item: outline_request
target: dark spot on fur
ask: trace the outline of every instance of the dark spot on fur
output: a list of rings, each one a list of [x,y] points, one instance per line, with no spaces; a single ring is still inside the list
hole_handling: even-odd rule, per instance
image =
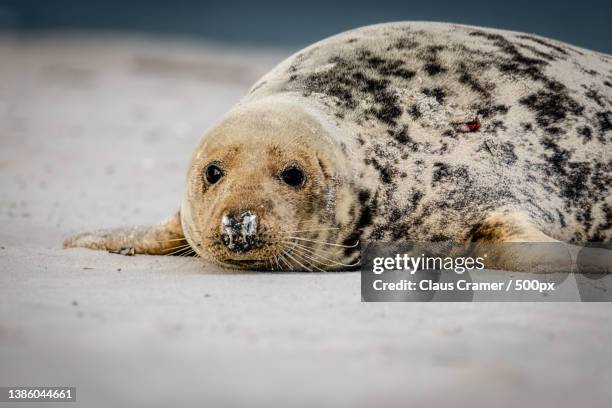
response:
[[[506,131],[507,127],[503,121],[499,120],[494,120],[496,121],[492,121],[487,127],[486,130],[489,131],[494,132],[498,130]]]
[[[558,59],[553,55],[542,51],[532,46],[525,44],[518,43],[517,45],[523,48],[528,50],[534,54],[549,61],[554,61]]]
[[[612,88],[612,82],[606,81],[604,81],[603,84],[608,87]]]
[[[371,158],[373,159],[369,159],[367,164],[372,165],[380,174],[380,179],[383,183],[388,184],[392,183],[394,177],[398,170],[386,163],[380,163],[377,159]]]
[[[552,44],[547,41],[544,40],[539,38],[527,35],[519,35],[516,37],[523,39],[529,40],[554,50],[564,55],[568,55],[568,52],[564,49],[558,46]]]
[[[542,71],[543,66],[548,65],[547,61],[537,58],[528,57],[524,55],[518,50],[516,46],[500,34],[496,34],[479,31],[474,31],[469,34],[475,36],[480,36],[492,41],[495,46],[509,57],[500,59],[497,63],[498,69],[503,73],[529,77],[534,80],[540,81],[544,81],[546,78]]]
[[[448,129],[443,132],[442,131],[442,136],[444,137],[457,138],[457,134],[452,130],[450,129]]]
[[[392,65],[386,65],[382,69],[378,71],[383,75],[389,75],[402,78],[406,80],[412,79],[416,74],[414,71],[400,67],[396,67]]]
[[[477,113],[479,117],[485,118],[485,119],[495,115],[506,114],[508,113],[509,109],[509,107],[505,105],[501,104],[497,104],[497,105],[488,106],[484,106],[478,109]]]
[[[446,46],[442,45],[431,45],[426,48],[426,49],[429,54],[429,57],[432,58],[436,57],[438,52],[442,51],[442,50],[446,49]]]
[[[482,36],[490,40],[504,53],[508,55],[508,59],[503,59],[497,64],[500,71],[528,77],[544,84],[544,88],[537,91],[523,98],[519,102],[534,111],[538,125],[550,134],[562,134],[562,129],[554,125],[564,120],[571,114],[578,116],[582,114],[584,109],[577,101],[570,96],[566,87],[558,81],[548,78],[541,69],[549,63],[545,61],[524,56],[519,52],[517,48],[504,37],[498,34],[492,34],[479,31],[475,31],[470,35]]]
[[[458,80],[460,83],[468,85],[471,89],[487,99],[491,97],[490,91],[494,89],[496,85],[487,83],[488,84],[482,83],[476,79],[465,63],[461,62],[459,65],[458,70],[459,76]]]
[[[351,246],[360,240],[361,235],[366,227],[372,224],[373,219],[376,213],[377,203],[377,199],[376,195],[371,201],[371,193],[367,190],[363,189],[358,192],[358,198],[360,210],[359,217],[356,222],[351,233],[343,240],[343,244]],[[345,248],[343,253],[347,256],[359,248]]]
[[[309,75],[305,80],[305,84],[309,92],[314,92],[325,93],[338,99],[344,107],[351,109],[355,107],[356,103],[353,96],[353,87],[355,83],[351,78],[344,75],[341,72],[346,63],[340,60],[336,60],[336,65],[332,69],[328,71]]]
[[[414,217],[418,210],[419,204],[424,196],[424,194],[419,190],[414,189],[411,193],[407,202],[395,203],[392,204],[388,203],[393,208],[387,214],[385,221],[391,234],[390,238],[394,240],[407,239],[411,239],[411,229],[421,223],[421,217]]]
[[[427,73],[430,76],[434,76],[447,71],[446,69],[441,66],[438,62],[430,62],[424,65],[424,69]]]
[[[453,168],[446,164],[441,162],[435,162],[433,171],[432,176],[432,184],[435,185],[441,182],[451,181],[452,182],[458,178],[462,178],[467,179],[468,177],[467,168],[464,166],[457,166]]]
[[[597,91],[593,89],[589,89],[585,94],[586,97],[592,100],[600,106],[602,107],[606,106],[604,104],[602,95],[597,92]]]
[[[390,136],[399,143],[409,148],[413,152],[419,151],[419,144],[412,139],[409,134],[407,125],[397,130],[389,130],[387,131]]]
[[[401,110],[397,104],[398,100],[397,96],[389,94],[387,95],[383,95],[377,98],[377,102],[382,106],[378,108],[372,108],[367,111],[373,114],[377,119],[386,124],[392,126],[396,126],[396,120],[401,114]]]
[[[554,173],[549,173],[550,177],[555,173],[562,175],[566,175],[565,167],[567,164],[571,156],[571,152],[569,150],[562,148],[550,137],[544,137],[541,142],[542,146],[547,150],[551,151],[552,154],[545,157],[545,160],[550,164],[552,169]]]
[[[383,239],[385,234],[386,228],[385,226],[377,226],[372,229],[372,230],[369,236],[369,239],[374,240],[381,240]]]
[[[357,228],[362,229],[372,223],[373,216],[374,210],[368,202],[369,198],[369,194],[366,190],[362,190],[359,194],[359,198],[361,206],[360,216],[357,222]],[[366,195],[362,193],[368,193]]]
[[[602,207],[602,211],[604,214],[604,219],[596,228],[590,241],[601,242],[606,240],[604,232],[612,229],[612,208],[605,202]]]
[[[424,196],[424,194],[420,191],[415,191],[412,195],[410,199],[411,206],[413,211],[415,210],[420,202]]]
[[[409,38],[400,38],[389,48],[394,48],[400,50],[408,50],[416,48],[419,46],[419,43]]]
[[[412,118],[416,120],[420,118],[422,115],[422,114],[419,108],[416,104],[412,104],[408,112]]]
[[[558,209],[556,209],[556,210],[561,227],[566,227],[567,224],[566,223],[565,218],[562,212]]]
[[[566,132],[562,129],[558,127],[555,126],[551,126],[545,129],[547,132],[552,135],[560,135],[565,133]]]
[[[584,112],[584,107],[580,105],[572,98],[568,94],[566,89],[563,85],[556,83],[551,83],[547,89],[542,89],[538,91],[520,99],[519,102],[534,111],[536,115],[536,121],[540,127],[547,128],[551,125],[555,124],[567,118],[568,115],[580,115]]]
[[[452,241],[452,239],[447,235],[438,233],[434,233],[429,239],[429,242],[445,242]]]
[[[598,140],[605,145],[607,141],[604,135],[612,130],[612,111],[604,111],[602,112],[597,112],[595,115],[595,119],[597,120],[598,130]]]
[[[442,142],[439,149],[434,151],[434,153],[435,153],[442,156],[443,155],[445,155],[448,151],[448,143],[444,142]]]
[[[386,60],[377,56],[371,56],[370,52],[362,51],[362,56],[358,58],[361,60],[365,60],[367,64],[370,68],[374,69],[383,76],[393,76],[403,78],[410,81],[416,74],[414,71],[403,68],[404,62],[398,59],[390,60]]]
[[[446,95],[443,89],[439,87],[434,87],[436,88],[423,88],[421,91],[424,95],[435,98],[438,103],[442,105],[444,102]]]
[[[550,137],[545,137],[542,141],[543,147],[551,153],[543,157],[548,165],[545,170],[550,179],[546,182],[551,181],[557,185],[561,196],[566,202],[566,207],[574,209],[575,218],[583,227],[586,231],[590,230],[593,220],[593,205],[599,200],[604,198],[611,179],[609,166],[598,163],[571,161],[572,152],[560,146]]]
[[[367,190],[360,190],[358,194],[358,199],[360,204],[362,205],[366,204],[369,199],[371,195],[371,193]]]
[[[586,126],[582,126],[577,131],[580,136],[582,136],[583,142],[583,144],[588,142],[588,141],[592,140],[592,130],[590,127]]]
[[[376,79],[365,74],[358,64],[341,57],[333,57],[328,61],[334,64],[332,68],[323,72],[312,73],[303,80],[307,91],[306,95],[314,92],[326,94],[336,98],[342,107],[349,109],[355,109],[357,105],[356,98],[368,97],[373,99],[375,106],[366,111],[382,122],[391,126],[395,126],[397,118],[401,115],[402,111],[399,105],[399,97],[389,89],[390,81],[386,79]],[[400,69],[393,63],[389,66],[385,61],[381,62],[367,52],[361,51],[358,59],[364,60],[369,58],[371,60],[368,64],[381,70],[390,69]],[[399,71],[398,75],[410,75],[403,71]]]

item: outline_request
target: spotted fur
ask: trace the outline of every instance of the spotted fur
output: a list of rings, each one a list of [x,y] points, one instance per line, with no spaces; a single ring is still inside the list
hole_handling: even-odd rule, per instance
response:
[[[423,23],[394,23],[366,27],[344,33],[319,42],[291,56],[254,86],[245,103],[274,94],[284,93],[320,106],[342,131],[338,133],[358,163],[356,171],[361,173],[358,195],[362,214],[346,237],[376,240],[467,240],[488,215],[495,211],[521,212],[546,235],[564,241],[609,241],[612,200],[610,193],[612,162],[609,153],[612,146],[612,90],[610,86],[611,61],[608,56],[533,35],[458,25]]]

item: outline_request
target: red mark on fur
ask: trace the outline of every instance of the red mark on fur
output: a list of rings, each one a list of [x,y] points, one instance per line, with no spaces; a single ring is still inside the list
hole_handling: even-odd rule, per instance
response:
[[[478,118],[473,119],[475,120],[466,123],[467,128],[469,132],[474,132],[478,131],[481,127],[481,124]]]

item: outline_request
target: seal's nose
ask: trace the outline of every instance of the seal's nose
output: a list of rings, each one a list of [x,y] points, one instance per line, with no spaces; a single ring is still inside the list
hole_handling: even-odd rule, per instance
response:
[[[249,250],[255,245],[257,236],[257,216],[249,211],[233,211],[228,214],[223,216],[221,222],[221,238],[223,243],[231,250],[235,252],[245,252]]]

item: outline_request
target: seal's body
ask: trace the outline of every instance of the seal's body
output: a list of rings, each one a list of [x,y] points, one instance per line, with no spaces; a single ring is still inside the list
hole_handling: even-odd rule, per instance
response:
[[[476,241],[499,242],[536,241],[609,241],[612,236],[611,158],[612,128],[612,57],[532,35],[449,24],[423,23],[393,23],[360,28],[323,40],[291,56],[258,81],[234,110],[206,134],[194,155],[180,214],[160,226],[130,234],[125,231],[80,235],[66,244],[116,250],[122,246],[134,247],[137,252],[165,253],[173,247],[159,242],[184,238],[200,256],[230,267],[288,269],[342,269],[358,261],[358,241]]]

